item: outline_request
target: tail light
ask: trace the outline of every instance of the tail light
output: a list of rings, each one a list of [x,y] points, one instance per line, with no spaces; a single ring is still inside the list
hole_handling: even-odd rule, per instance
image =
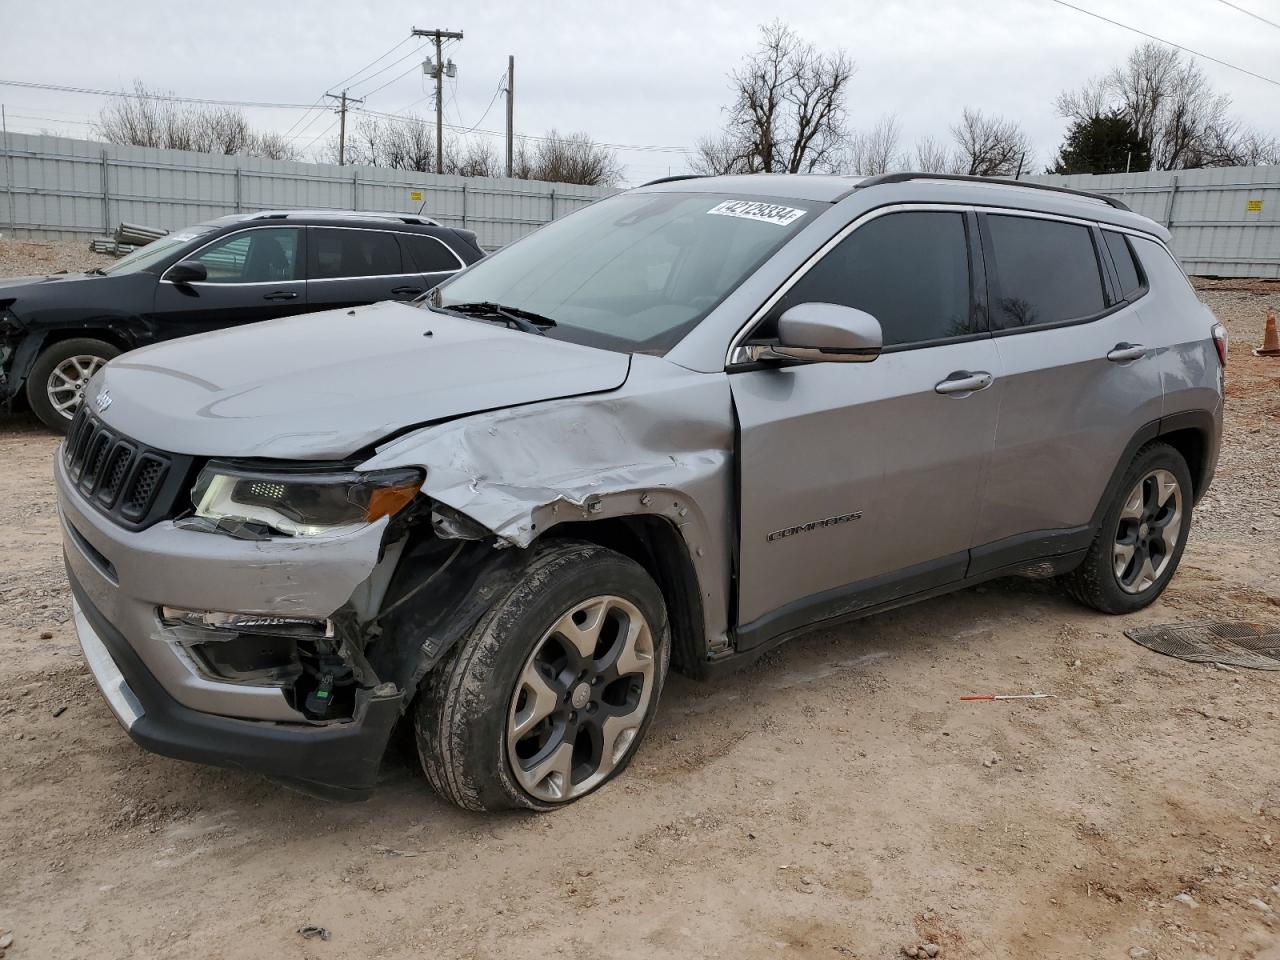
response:
[[[1211,329],[1211,333],[1220,363],[1225,368],[1227,362],[1228,344],[1228,336],[1226,328],[1222,323],[1218,322],[1213,325]]]

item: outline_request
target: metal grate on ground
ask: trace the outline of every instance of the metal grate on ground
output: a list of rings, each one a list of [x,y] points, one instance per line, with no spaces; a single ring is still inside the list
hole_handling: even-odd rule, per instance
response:
[[[1234,621],[1204,621],[1133,628],[1124,632],[1130,639],[1156,652],[1191,662],[1210,663],[1260,670],[1280,670],[1280,626]]]

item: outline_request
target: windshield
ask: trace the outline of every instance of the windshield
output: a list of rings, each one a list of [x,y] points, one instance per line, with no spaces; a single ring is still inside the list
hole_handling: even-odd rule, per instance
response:
[[[487,302],[554,320],[544,333],[549,337],[627,352],[665,353],[805,223],[822,204],[796,200],[763,201],[710,193],[628,193],[606,199],[542,228],[524,240],[481,261],[438,289],[429,300],[436,307]]]
[[[101,272],[106,275],[117,275],[130,274],[144,271],[174,253],[181,247],[206,234],[213,232],[214,227],[202,225],[186,228],[177,233],[167,235],[135,250],[109,266],[102,268]]]

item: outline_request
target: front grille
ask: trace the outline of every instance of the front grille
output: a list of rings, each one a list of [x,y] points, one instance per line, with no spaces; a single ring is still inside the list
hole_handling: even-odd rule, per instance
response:
[[[82,405],[71,425],[63,449],[64,463],[71,481],[88,502],[120,524],[132,529],[140,529],[172,516],[184,506],[193,462],[191,458],[151,449],[106,427],[86,406]]]

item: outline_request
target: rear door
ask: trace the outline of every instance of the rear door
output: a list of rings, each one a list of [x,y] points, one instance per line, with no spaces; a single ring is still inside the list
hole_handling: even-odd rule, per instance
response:
[[[269,226],[246,228],[215,239],[186,258],[206,266],[207,279],[201,282],[176,284],[162,276],[157,285],[153,309],[157,339],[172,338],[304,312],[307,308],[306,287],[303,272],[305,238],[302,227]]]
[[[981,474],[993,443],[996,417],[994,348],[983,327],[980,270],[968,240],[976,237],[976,218],[961,208],[901,209],[872,213],[783,292],[751,339],[768,338],[771,324],[787,307],[804,302],[838,303],[866,310],[881,322],[886,350],[870,363],[824,363],[729,370],[740,430],[739,647],[746,649],[780,631],[961,579],[967,563]],[[981,377],[988,387],[954,391],[951,386],[968,377]]]
[[[422,292],[431,289],[464,267],[464,261],[446,241],[435,236],[423,233],[402,232],[397,234],[401,247],[405,268],[416,271],[422,282]]]
[[[424,281],[412,265],[406,265],[396,233],[392,231],[354,227],[323,227],[307,227],[308,245],[307,297],[313,309],[341,308],[388,300],[410,300],[426,291]]]
[[[981,573],[1025,559],[1082,548],[1090,539],[1089,525],[1115,467],[1138,430],[1161,415],[1162,391],[1158,368],[1151,355],[1151,339],[1138,306],[1145,287],[1132,284],[1132,262],[1124,264],[1126,282],[1118,280],[1104,235],[1095,224],[1047,215],[990,213],[980,217],[988,271],[992,333],[1003,373],[999,384],[1000,414],[992,460],[979,511],[972,573]]]

